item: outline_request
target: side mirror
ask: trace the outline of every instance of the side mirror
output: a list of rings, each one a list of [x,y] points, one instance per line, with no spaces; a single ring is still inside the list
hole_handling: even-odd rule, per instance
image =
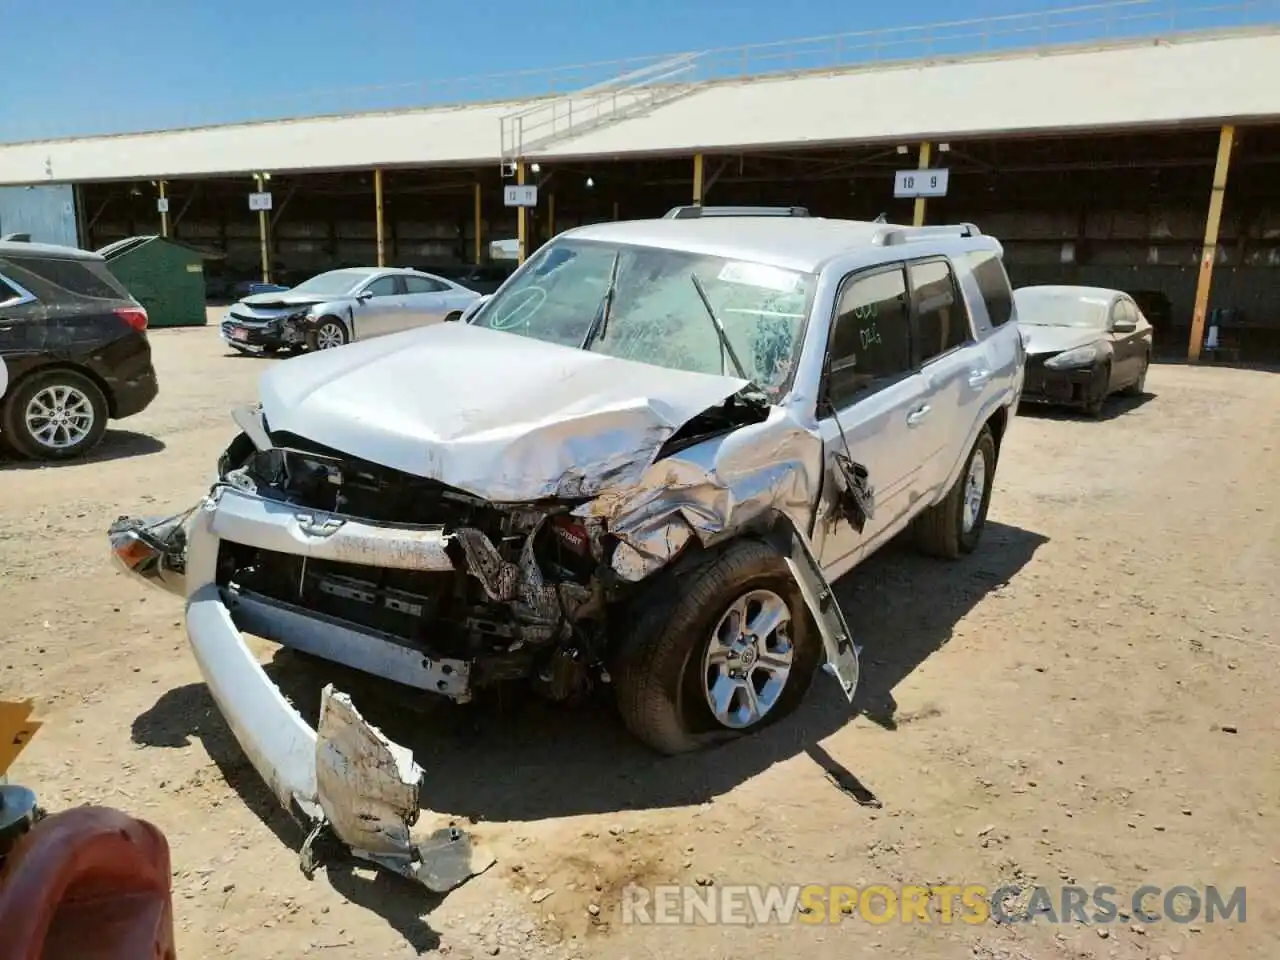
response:
[[[362,303],[367,301],[373,298],[373,293],[367,290],[360,293],[357,297],[357,301]]]
[[[1136,321],[1128,319],[1117,319],[1111,327],[1114,332],[1122,333],[1131,332],[1137,329],[1137,325]]]

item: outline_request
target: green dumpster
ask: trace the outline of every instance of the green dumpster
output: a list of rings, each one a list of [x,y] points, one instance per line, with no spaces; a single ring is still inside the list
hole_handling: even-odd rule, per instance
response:
[[[147,311],[150,327],[201,326],[207,324],[205,279],[203,263],[207,255],[192,247],[158,236],[136,236],[112,243],[96,251],[104,257],[111,272],[130,292]]]

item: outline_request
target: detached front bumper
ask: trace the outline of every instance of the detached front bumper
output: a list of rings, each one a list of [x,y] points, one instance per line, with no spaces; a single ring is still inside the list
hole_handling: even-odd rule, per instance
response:
[[[319,729],[312,729],[268,677],[245,642],[241,629],[385,678],[463,699],[467,694],[468,663],[431,661],[416,650],[217,583],[218,546],[222,539],[267,549],[280,549],[316,559],[335,559],[412,569],[452,569],[438,530],[394,530],[310,513],[227,486],[219,486],[190,513],[155,521],[124,518],[109,533],[114,560],[126,571],[185,598],[188,639],[208,688],[245,754],[283,806],[312,828],[312,839],[327,828],[357,856],[382,865],[442,893],[491,865],[494,859],[473,847],[469,835],[451,828],[418,843],[409,834],[418,816],[418,793],[423,773],[408,751],[365,722],[349,699],[329,686],[322,693]],[[303,852],[304,864],[310,859],[310,839]]]
[[[225,343],[235,348],[255,352],[270,348],[277,349],[305,345],[306,337],[303,323],[294,319],[282,319],[259,322],[251,322],[228,318],[220,324],[220,334]]]

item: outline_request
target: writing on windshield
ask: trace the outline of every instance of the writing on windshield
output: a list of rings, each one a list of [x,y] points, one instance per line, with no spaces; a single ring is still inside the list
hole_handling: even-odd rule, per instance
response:
[[[767,391],[779,391],[788,381],[802,341],[804,322],[815,280],[812,275],[766,265],[659,248],[565,240],[553,242],[538,252],[522,273],[479,311],[473,324],[578,348],[603,304],[617,258],[616,284],[605,333],[589,342],[591,350],[624,359],[688,371],[737,376],[728,353],[737,355],[749,379]],[[693,277],[700,283],[733,349],[728,352],[702,301]]]

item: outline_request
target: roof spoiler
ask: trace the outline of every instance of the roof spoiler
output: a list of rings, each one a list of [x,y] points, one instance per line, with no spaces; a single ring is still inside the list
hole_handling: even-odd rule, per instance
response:
[[[688,219],[710,217],[809,217],[810,213],[807,208],[799,206],[773,207],[767,206],[727,206],[711,207],[695,205],[673,207],[664,215],[663,219]]]
[[[885,246],[902,244],[914,241],[934,238],[957,237],[963,238],[981,236],[981,231],[975,224],[969,223],[946,225],[902,227],[895,227],[879,234],[877,239],[880,244]]]

